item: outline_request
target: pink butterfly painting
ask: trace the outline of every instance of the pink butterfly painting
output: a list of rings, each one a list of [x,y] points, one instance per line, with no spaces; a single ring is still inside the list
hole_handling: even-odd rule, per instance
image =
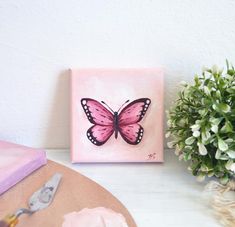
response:
[[[90,123],[95,124],[87,130],[87,137],[94,145],[99,146],[105,144],[114,132],[116,140],[119,132],[121,136],[128,144],[135,145],[140,143],[143,137],[144,129],[139,123],[145,115],[152,101],[148,98],[142,98],[134,100],[123,108],[123,106],[129,102],[129,100],[124,103],[119,109],[118,111],[113,111],[107,104],[102,101],[101,103],[93,99],[89,98],[81,98],[81,104],[86,115]]]

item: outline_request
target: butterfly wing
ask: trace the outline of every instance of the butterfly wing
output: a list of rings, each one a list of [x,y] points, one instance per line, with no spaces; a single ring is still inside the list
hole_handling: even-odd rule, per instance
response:
[[[151,100],[148,98],[141,98],[136,100],[135,100],[126,106],[120,113],[118,117],[118,120],[119,126],[126,125],[136,124],[136,123],[140,122],[145,115],[151,103]]]
[[[112,135],[114,131],[114,130],[113,126],[107,126],[95,125],[88,129],[87,134],[88,139],[95,145],[100,146],[107,142],[107,141]]]
[[[111,136],[113,134],[114,130],[113,124],[114,118],[113,114],[108,110],[100,103],[97,101],[93,99],[88,98],[85,98],[81,99],[81,104],[86,115],[89,121],[94,125],[87,130],[87,136],[90,141],[95,145],[100,146],[107,142],[107,141]]]
[[[113,114],[100,103],[97,101],[93,99],[88,98],[85,98],[81,99],[81,104],[86,115],[88,119],[92,124],[99,125],[113,125],[114,118]]]
[[[135,145],[139,144],[141,141],[143,136],[144,130],[142,126],[136,123],[137,124],[124,125],[120,126],[119,129],[120,134],[122,137],[128,144]]]
[[[140,99],[135,100],[126,106],[120,113],[118,117],[119,129],[119,131],[122,137],[127,143],[132,145],[136,145],[140,143],[143,137],[144,131],[143,127],[139,124],[138,124],[142,119],[145,115],[152,101],[148,98],[142,98]]]

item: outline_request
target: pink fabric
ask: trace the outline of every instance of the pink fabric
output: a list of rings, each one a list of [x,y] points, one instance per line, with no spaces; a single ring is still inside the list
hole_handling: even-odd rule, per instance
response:
[[[44,151],[39,149],[35,149],[3,141],[0,141],[0,195],[6,191],[35,170],[46,163],[46,155]]]
[[[98,207],[92,209],[86,208],[82,210],[79,212],[73,212],[65,215],[64,217],[64,221],[62,225],[62,227],[128,227],[125,218],[122,214],[114,212],[113,210],[102,207]]]
[[[83,69],[79,70],[71,70],[71,158],[73,163],[79,162],[163,162],[163,71],[160,69],[122,69],[118,70],[94,69]],[[112,120],[113,114],[106,111],[107,107],[104,105],[97,104],[93,101],[85,101],[83,106],[80,101],[87,98],[97,100],[100,104],[103,100],[112,110],[116,111],[129,99],[129,104],[124,105],[119,112],[119,123],[121,126],[116,140],[115,135],[112,130]],[[104,126],[93,126],[102,122],[98,119],[104,115],[109,115],[111,114],[111,118],[103,118],[102,121],[108,121],[107,133],[101,135],[95,130],[102,130]],[[144,98],[151,99],[151,104],[144,106],[138,103],[128,108],[128,105],[135,100]],[[87,133],[91,133],[98,140],[106,139],[105,143],[100,146],[96,146],[93,136],[89,139]],[[127,144],[127,141],[137,141],[138,138],[140,142],[136,145]],[[88,120],[90,114],[94,116],[95,120]],[[141,110],[144,117],[137,116]],[[99,109],[102,113],[97,113],[95,109]],[[85,110],[88,106],[91,113]],[[91,103],[94,102],[97,108]]]

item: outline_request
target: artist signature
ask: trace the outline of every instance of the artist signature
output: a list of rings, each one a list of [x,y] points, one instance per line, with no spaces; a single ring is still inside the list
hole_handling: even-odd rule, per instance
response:
[[[152,153],[148,155],[148,159],[146,160],[155,160],[156,158],[156,153]]]

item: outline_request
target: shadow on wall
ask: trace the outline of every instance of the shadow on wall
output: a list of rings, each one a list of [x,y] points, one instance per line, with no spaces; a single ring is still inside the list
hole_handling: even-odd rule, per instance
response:
[[[47,130],[45,134],[45,138],[43,143],[43,147],[52,149],[55,148],[67,148],[70,146],[69,143],[69,138],[70,116],[70,98],[69,74],[70,74],[69,70],[65,70],[67,71],[63,71],[59,74],[56,86],[54,97],[52,100],[51,109],[49,115],[48,126]]]
[[[167,148],[167,143],[168,139],[165,138],[165,134],[167,130],[167,120],[166,111],[169,111],[172,106],[174,105],[175,101],[177,98],[177,93],[181,90],[180,81],[182,81],[183,77],[181,72],[167,70],[165,73],[164,90],[164,114],[163,112],[164,118],[164,147]]]

